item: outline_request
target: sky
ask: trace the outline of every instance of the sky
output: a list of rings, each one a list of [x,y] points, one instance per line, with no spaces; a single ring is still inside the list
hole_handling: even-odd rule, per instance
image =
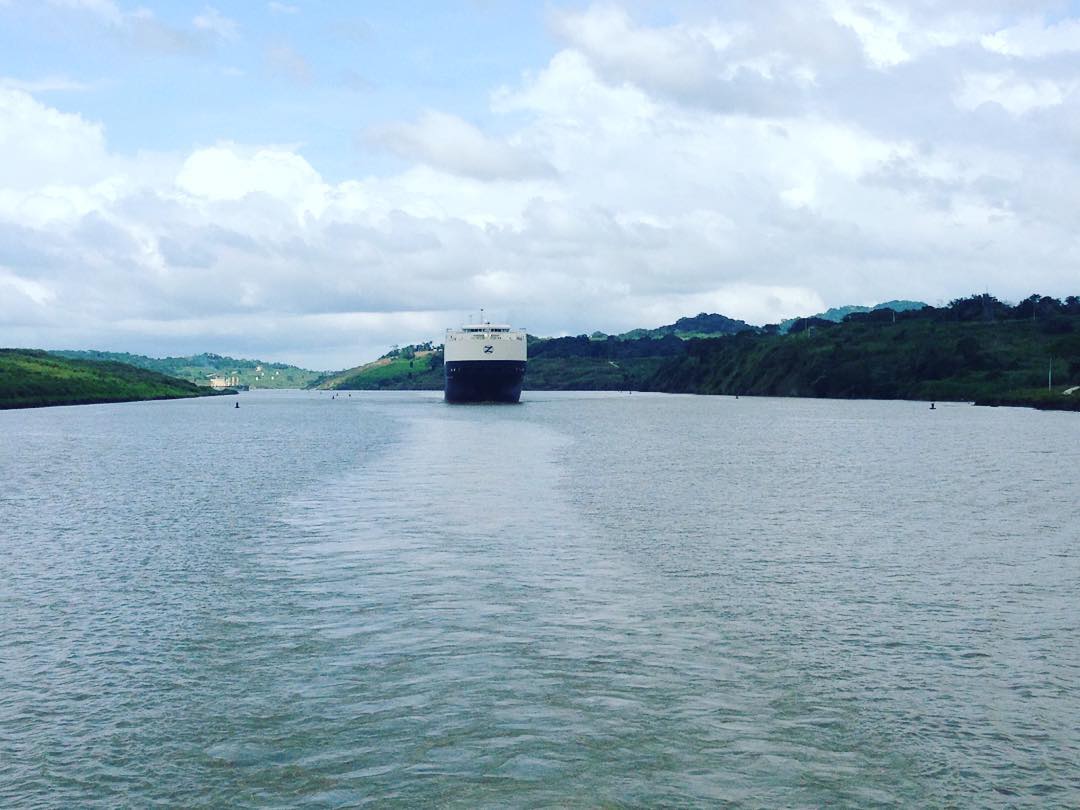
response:
[[[479,312],[544,336],[653,327],[707,310],[761,324],[837,306],[905,298],[936,304],[986,290],[1004,299],[1080,294],[1080,3],[1004,0],[713,0],[709,2],[525,2],[461,0],[427,4],[274,1],[0,0],[0,346],[91,348],[162,356],[207,351],[337,370],[375,358],[394,345],[435,339]]]

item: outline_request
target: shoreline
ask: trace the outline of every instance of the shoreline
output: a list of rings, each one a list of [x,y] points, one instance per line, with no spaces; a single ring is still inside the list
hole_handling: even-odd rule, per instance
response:
[[[160,395],[144,397],[93,397],[64,399],[42,402],[16,402],[0,400],[0,410],[22,410],[53,407],[111,404],[138,402],[167,401],[181,399],[191,399],[229,395],[236,395],[238,391],[231,389],[195,394]]]

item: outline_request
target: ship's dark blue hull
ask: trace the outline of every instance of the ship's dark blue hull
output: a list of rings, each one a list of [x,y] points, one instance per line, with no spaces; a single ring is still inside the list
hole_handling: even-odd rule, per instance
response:
[[[453,361],[445,363],[445,382],[444,395],[447,402],[456,403],[485,402],[519,403],[526,364],[522,361],[486,360],[488,361]]]

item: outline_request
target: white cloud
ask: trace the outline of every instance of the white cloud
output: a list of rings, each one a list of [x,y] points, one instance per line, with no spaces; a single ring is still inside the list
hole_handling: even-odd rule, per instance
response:
[[[0,289],[5,290],[7,295],[1,297],[18,296],[31,303],[39,306],[49,304],[55,297],[55,293],[46,285],[36,281],[19,277],[7,268],[0,267]],[[13,313],[6,317],[15,317]],[[16,307],[11,310],[12,313],[16,311]],[[21,302],[13,301],[17,305]]]
[[[1080,20],[1072,19],[1064,19],[1048,25],[1041,18],[1031,17],[1013,26],[984,35],[981,42],[987,50],[1009,56],[1028,58],[1036,58],[1055,54],[1076,52],[1080,51]]]
[[[167,54],[184,53],[196,53],[207,50],[210,37],[234,38],[237,32],[236,23],[209,6],[193,19],[192,28],[177,28],[159,19],[151,9],[139,5],[127,11],[113,0],[46,0],[50,6],[78,13],[86,13],[97,19],[110,34],[126,44],[142,50]]]
[[[634,131],[650,125],[661,106],[641,89],[625,84],[610,85],[603,82],[584,55],[568,50],[556,54],[544,70],[528,76],[519,88],[500,87],[493,95],[493,106],[496,112],[505,114],[526,113],[558,129],[568,137],[587,125],[591,127],[602,126],[606,134],[614,135],[628,128]],[[558,145],[550,141],[545,147],[552,150]]]
[[[233,40],[238,37],[239,27],[236,21],[227,17],[215,8],[206,6],[201,13],[193,18],[192,23],[196,29],[209,32],[223,40]]]
[[[66,8],[89,12],[96,15],[112,24],[119,24],[123,21],[124,15],[118,5],[112,0],[48,0],[49,4],[57,7]]]
[[[834,18],[841,24],[852,29],[857,35],[869,62],[879,68],[889,68],[909,61],[913,56],[905,47],[902,40],[909,27],[909,23],[902,11],[885,3],[863,1],[856,3],[845,0],[838,0],[834,5]]]
[[[77,115],[64,113],[40,103],[25,91],[0,88],[0,153],[6,157],[0,163],[0,189],[13,190],[36,188],[64,182],[84,183],[99,180],[104,175],[103,166],[108,161],[103,126],[90,122]]]
[[[458,117],[428,110],[416,123],[399,123],[381,127],[369,133],[372,140],[390,149],[399,155],[452,173],[483,180],[516,179],[549,175],[553,173],[552,167],[537,154],[525,146],[489,137],[476,127]]]
[[[1063,49],[1044,55],[1026,39],[1022,54],[984,48],[979,41],[1005,30],[1011,0],[956,1],[945,14],[929,2],[776,2],[766,15],[759,4],[734,5],[731,19],[685,17],[656,26],[609,5],[552,15],[563,48],[546,63],[491,91],[487,113],[468,120],[452,111],[431,110],[375,128],[360,149],[391,149],[405,164],[379,175],[339,178],[308,147],[216,141],[168,155],[116,150],[101,123],[34,98],[49,82],[0,84],[0,342],[182,352],[208,349],[290,359],[319,367],[352,365],[394,344],[435,337],[474,305],[540,333],[612,331],[664,323],[705,309],[760,323],[836,305],[902,297],[936,301],[986,288],[1004,297],[1074,293],[1078,249],[1072,213],[1080,206],[1080,166],[1070,150],[1080,135],[1077,56]],[[288,46],[266,56],[289,77],[312,82],[312,66]]]
[[[773,115],[787,111],[798,104],[801,89],[813,80],[813,73],[804,62],[767,49],[748,53],[745,40],[752,39],[748,26],[710,19],[695,25],[680,23],[662,27],[650,27],[637,24],[624,9],[610,5],[595,5],[583,11],[563,11],[552,14],[552,27],[576,52],[587,59],[592,69],[612,84],[629,83],[646,92],[728,112]]]
[[[702,312],[739,313],[739,318],[751,323],[763,323],[822,311],[828,307],[816,291],[798,286],[785,287],[747,283],[733,283],[700,293],[686,294],[673,294],[642,302],[642,322],[660,324],[672,323],[681,317]]]
[[[1031,111],[1061,105],[1077,85],[1077,81],[1064,82],[1047,79],[1023,79],[1012,72],[1000,73],[982,73],[975,72],[965,74],[955,97],[956,104],[965,109],[973,110],[984,104],[990,103],[997,104],[1014,115],[1022,115]]]
[[[627,76],[640,83],[680,90],[684,90],[712,78],[722,70],[724,51],[732,41],[733,35],[714,23],[704,27],[677,25],[661,28],[649,28],[636,25],[624,10],[615,6],[594,6],[583,12],[564,12],[554,14],[553,19],[557,31],[579,50],[589,56],[601,69],[620,76]]]
[[[269,148],[246,150],[231,144],[197,150],[185,161],[177,178],[178,187],[192,194],[212,199],[239,199],[250,193],[261,192],[286,199],[310,184],[319,182],[318,174],[302,157],[287,149]]]
[[[271,12],[277,14],[284,14],[291,15],[299,13],[300,10],[299,6],[281,2],[273,1],[268,4],[268,7]]]

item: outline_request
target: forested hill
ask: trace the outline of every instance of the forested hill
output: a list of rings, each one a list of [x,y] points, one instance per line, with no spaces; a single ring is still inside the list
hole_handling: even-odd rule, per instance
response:
[[[134,354],[116,352],[61,350],[50,353],[59,356],[74,359],[120,362],[197,383],[206,384],[209,379],[216,376],[235,377],[237,384],[258,388],[305,388],[320,377],[321,373],[282,363],[275,363],[258,360],[240,359],[209,353],[188,356],[157,358]]]
[[[923,309],[927,305],[922,302],[906,300],[894,300],[888,302],[880,303],[872,307],[853,305],[834,307],[810,317],[840,323],[849,315],[861,313],[868,313],[881,310],[888,310],[892,312],[903,312]],[[798,318],[792,318],[782,321],[779,325],[779,332],[784,333],[788,332],[793,324],[802,319]]]
[[[530,336],[525,390],[649,390],[687,393],[862,398],[939,399],[1080,410],[1080,391],[1065,395],[1064,391],[1080,383],[1080,299],[1074,296],[1063,301],[1035,295],[1013,307],[985,294],[953,301],[947,307],[894,310],[888,307],[850,312],[838,323],[820,316],[793,320],[787,335],[776,328],[740,329],[736,334],[684,340],[671,331],[662,336],[584,336],[543,339]],[[377,361],[324,380],[323,387],[342,389],[438,389],[442,388],[442,349],[427,344],[393,351]],[[1052,365],[1053,390],[1046,389]]]
[[[1013,308],[986,294],[954,301],[948,306],[895,313],[889,310],[849,314],[839,325],[823,319],[805,319],[794,324],[790,335],[745,334],[729,338],[689,341],[683,354],[664,363],[646,383],[653,390],[677,392],[856,398],[883,398],[974,401],[990,404],[1016,404],[1080,410],[1080,391],[1065,395],[1064,391],[1080,384],[1080,299],[1072,295],[1063,301],[1034,295]]]
[[[122,363],[63,358],[43,351],[10,349],[0,349],[0,409],[180,398],[211,395],[219,392],[155,372]]]
[[[621,390],[642,389],[666,360],[679,356],[685,351],[686,341],[671,334],[658,338],[645,336],[634,339],[610,336],[600,340],[584,336],[555,338],[531,341],[529,347],[529,358],[524,385],[527,390]]]
[[[661,338],[669,335],[686,339],[696,337],[731,335],[747,330],[757,331],[759,328],[737,319],[733,319],[716,313],[701,313],[695,316],[679,318],[674,324],[665,325],[654,329],[635,329],[614,337],[624,340],[636,340],[644,337]],[[594,339],[609,337],[600,332],[592,334]]]

